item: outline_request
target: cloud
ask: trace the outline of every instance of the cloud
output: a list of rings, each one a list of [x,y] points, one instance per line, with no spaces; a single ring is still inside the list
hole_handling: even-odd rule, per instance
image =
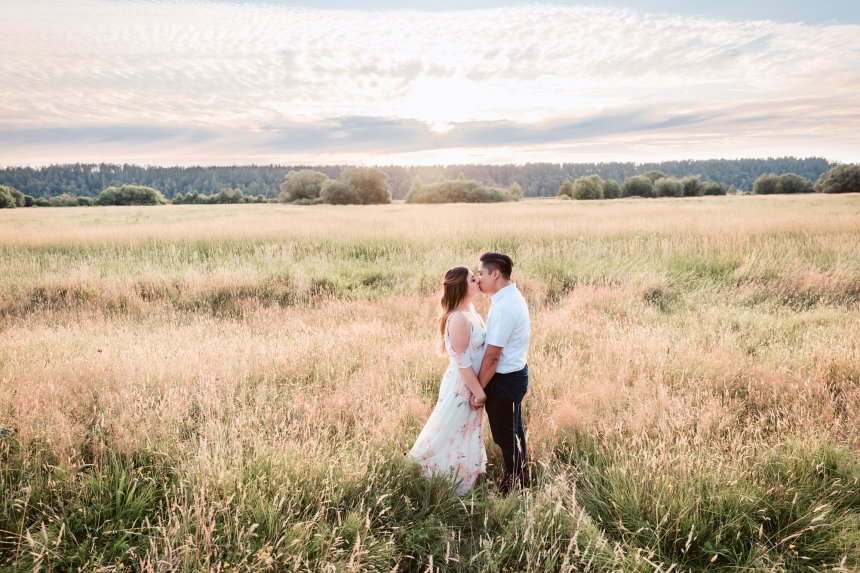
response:
[[[532,160],[610,140],[620,159],[643,153],[642,138],[665,142],[688,136],[718,155],[739,142],[754,142],[754,149],[787,148],[800,155],[823,154],[842,160],[857,160],[860,99],[860,26],[783,24],[768,21],[734,22],[685,16],[642,14],[632,10],[581,6],[528,5],[480,10],[447,12],[323,10],[266,4],[162,0],[5,0],[0,7],[7,34],[0,63],[0,161],[33,163],[73,157],[101,160],[106,152],[134,160],[242,162],[243,158],[347,157],[415,159],[422,151],[436,157],[443,149],[494,157],[494,150],[524,149]],[[663,146],[668,154],[684,146]]]

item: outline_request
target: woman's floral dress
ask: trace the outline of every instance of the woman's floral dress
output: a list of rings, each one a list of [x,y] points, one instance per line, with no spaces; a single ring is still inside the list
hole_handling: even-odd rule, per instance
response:
[[[486,330],[483,322],[479,323],[470,320],[471,328],[471,340],[466,350],[461,354],[454,351],[446,330],[444,340],[450,363],[441,382],[439,397],[435,408],[411,450],[406,456],[420,464],[428,476],[435,474],[450,475],[459,481],[458,490],[459,494],[466,494],[472,489],[478,476],[486,471],[486,455],[482,436],[483,408],[474,411],[468,402],[472,395],[458,369],[470,366],[478,373],[485,350]]]

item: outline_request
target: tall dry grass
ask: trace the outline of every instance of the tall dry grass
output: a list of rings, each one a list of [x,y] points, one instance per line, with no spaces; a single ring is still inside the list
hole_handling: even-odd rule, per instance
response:
[[[0,570],[256,571],[261,570],[539,571],[676,569],[855,570],[860,564],[860,433],[856,422],[860,406],[860,202],[856,196],[619,201],[597,206],[538,200],[512,205],[343,207],[222,206],[9,211],[0,218]],[[490,479],[461,502],[445,480],[426,481],[402,458],[432,408],[446,361],[434,354],[435,289],[442,272],[454,264],[471,264],[485,249],[505,250],[516,259],[516,280],[528,297],[535,322],[529,363],[533,379],[525,406],[534,474],[533,486],[519,497],[495,497]],[[491,479],[500,472],[487,432]]]

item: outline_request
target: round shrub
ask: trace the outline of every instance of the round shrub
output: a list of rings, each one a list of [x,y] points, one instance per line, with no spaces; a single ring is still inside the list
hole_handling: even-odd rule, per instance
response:
[[[625,197],[633,196],[648,197],[653,197],[653,183],[650,178],[643,176],[633,176],[625,180],[623,187],[623,193]]]
[[[69,193],[63,193],[63,194],[50,198],[49,202],[51,206],[56,207],[76,207],[79,205],[76,197]]]
[[[368,205],[373,204],[384,204],[391,203],[392,199],[388,181],[388,175],[378,168],[356,167],[348,167],[340,174],[340,180],[355,190],[360,204]]]
[[[620,197],[622,193],[621,187],[617,181],[610,178],[603,181],[603,199],[615,199]]]
[[[17,203],[15,199],[12,195],[9,187],[4,186],[0,186],[0,209],[5,208],[17,208]]]
[[[652,192],[655,197],[684,197],[684,183],[675,178],[666,177],[658,179],[654,184]]]
[[[93,199],[89,197],[81,196],[80,196],[76,198],[77,204],[79,206],[93,206],[94,204]]]
[[[304,199],[312,200],[320,196],[323,184],[330,179],[326,174],[312,170],[305,169],[297,172],[293,171],[287,173],[285,180],[280,186],[281,191],[278,197],[279,201],[284,202],[292,202]]]
[[[445,180],[425,185],[419,188],[411,188],[405,199],[407,203],[439,204],[444,203],[479,203],[502,202],[516,200],[511,195],[510,190],[487,187],[477,180],[458,180]]]
[[[753,188],[753,194],[784,194],[807,193],[813,192],[814,186],[810,180],[792,173],[788,173],[782,175],[768,174],[764,174],[758,177],[754,183]]]
[[[718,196],[727,194],[727,190],[725,186],[721,183],[713,182],[705,184],[704,195],[711,196]]]
[[[603,198],[603,183],[601,179],[598,175],[591,175],[578,178],[573,184],[573,198],[579,200],[595,200]]]
[[[123,185],[120,187],[107,187],[96,199],[94,204],[104,206],[114,205],[121,206],[146,205],[156,205],[165,204],[166,201],[160,192],[150,187],[129,185]]]
[[[684,187],[683,193],[685,197],[704,196],[706,185],[702,183],[698,177],[693,176],[683,178],[681,181]]]
[[[565,179],[565,180],[560,187],[556,196],[560,198],[565,196],[572,199],[573,193],[573,183],[569,179]]]
[[[327,180],[322,186],[320,193],[320,198],[326,202],[334,205],[361,204],[360,198],[354,188],[344,182],[335,180]],[[311,204],[309,199],[307,204]]]
[[[846,164],[835,167],[821,176],[814,187],[814,191],[820,193],[860,193],[860,164]]]

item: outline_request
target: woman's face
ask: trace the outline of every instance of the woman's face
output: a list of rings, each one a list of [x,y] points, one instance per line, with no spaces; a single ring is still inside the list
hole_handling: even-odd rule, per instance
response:
[[[481,294],[481,291],[478,279],[470,270],[467,279],[467,298],[472,299]]]

